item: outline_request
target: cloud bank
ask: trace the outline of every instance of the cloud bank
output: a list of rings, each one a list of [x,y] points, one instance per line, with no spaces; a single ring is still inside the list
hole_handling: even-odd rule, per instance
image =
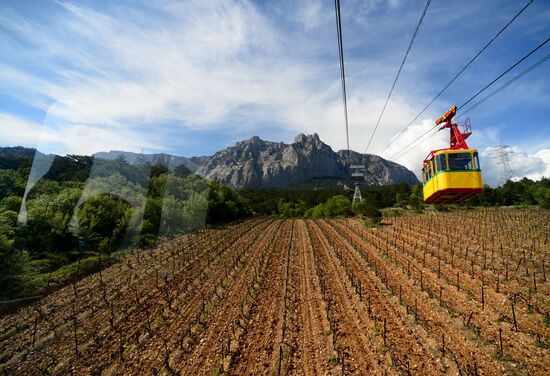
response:
[[[3,144],[32,144],[46,152],[87,154],[110,149],[201,155],[224,147],[242,135],[262,134],[267,128],[278,130],[285,141],[298,132],[317,133],[336,150],[346,147],[332,6],[319,2],[278,2],[268,5],[242,1],[208,1],[170,1],[117,4],[83,5],[77,2],[60,2],[41,6],[38,15],[24,17],[24,9],[6,8],[0,17],[0,47],[10,55],[0,59],[0,86],[11,99],[43,112],[43,121],[29,120],[22,110],[15,114],[0,108],[0,127]],[[351,147],[359,152],[364,150],[420,10],[401,1],[372,0],[364,2],[347,2],[344,9],[344,41],[347,53]],[[419,45],[415,46],[369,152],[387,157],[394,156],[400,149],[432,126],[434,118],[453,102],[444,100],[411,127],[388,150],[383,149],[425,103],[435,85],[425,79],[436,68],[461,50],[456,45],[432,55],[422,44],[423,36],[432,35],[440,21],[431,21],[419,35]],[[536,178],[548,173],[550,148],[540,148],[514,156],[515,169]],[[446,146],[448,135],[438,132],[407,153],[391,158],[418,173],[422,160],[429,150]],[[219,132],[222,140],[203,136],[202,144],[190,145],[190,132]],[[494,143],[481,142],[477,146],[487,157]],[[483,158],[492,182],[493,174],[491,158]],[[442,11],[435,8],[432,20]]]

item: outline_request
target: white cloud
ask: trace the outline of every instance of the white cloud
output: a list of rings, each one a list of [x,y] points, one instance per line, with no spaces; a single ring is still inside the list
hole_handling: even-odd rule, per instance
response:
[[[403,134],[397,138],[392,138],[393,142],[386,152],[382,153],[383,157],[388,158],[403,165],[412,171],[420,178],[420,173],[423,161],[430,151],[448,147],[449,141],[449,130],[438,131],[439,127],[434,129],[434,121],[430,119],[422,121],[420,124],[414,124],[407,128]],[[423,134],[427,134],[420,138]]]
[[[339,77],[333,7],[318,1],[271,5],[284,8],[279,18],[273,17],[260,6],[245,1],[167,1],[138,4],[145,7],[119,5],[100,10],[66,2],[53,8],[50,20],[25,21],[0,15],[0,25],[18,38],[19,43],[0,40],[0,45],[27,65],[9,63],[0,56],[0,88],[27,105],[40,108],[47,114],[44,123],[39,125],[0,112],[1,141],[15,144],[32,142],[45,151],[84,153],[114,149],[158,151],[164,149],[160,126],[195,130],[245,127],[252,136],[266,123],[275,124],[288,133],[317,133],[336,150],[346,147]],[[405,2],[394,0],[343,2],[344,32],[347,55],[348,95],[351,148],[363,152],[367,143],[422,7],[404,7]],[[421,79],[430,69],[457,63],[457,57],[463,58],[464,48],[444,42],[419,51],[431,28],[434,40],[441,37],[435,28],[448,17],[434,17],[436,22],[425,22],[368,152],[389,157],[433,126],[433,117],[452,104],[441,100],[410,128],[386,151],[385,146],[423,107],[431,94],[433,81]],[[448,131],[441,131],[425,139],[414,148],[394,159],[418,174],[423,159],[430,150],[448,145]],[[481,150],[497,143],[497,126],[475,131],[471,142]],[[545,161],[546,155],[530,150],[525,161],[518,160],[518,172],[530,159]],[[545,173],[539,162],[529,174]],[[297,25],[290,29],[279,24],[290,21]],[[399,23],[390,10],[399,8]],[[372,56],[362,55],[366,46]],[[532,95],[540,95],[539,87]]]
[[[512,174],[512,180],[519,180],[524,177],[534,180],[539,180],[543,177],[550,177],[550,149],[546,148],[539,149],[534,153],[530,153],[523,151],[519,146],[511,146],[508,151],[512,152],[508,156],[510,169]],[[484,182],[494,187],[500,185],[500,174],[501,166],[499,163],[498,147],[488,147],[480,152],[480,156]]]
[[[107,126],[90,125],[61,121],[54,116],[47,116],[43,124],[26,120],[19,117],[0,112],[0,130],[2,144],[32,146],[45,153],[74,154],[89,154],[102,150],[125,150],[139,152],[144,148],[155,150],[162,150],[163,146],[154,142],[138,132],[128,129],[123,138],[119,131]]]
[[[255,127],[254,123],[273,122],[292,132],[317,132],[336,149],[345,148],[337,61],[311,60],[311,56],[297,54],[291,48],[303,45],[299,37],[277,28],[250,3],[205,1],[201,2],[164,2],[157,8],[154,16],[135,10],[130,18],[116,13],[109,14],[69,3],[62,3],[64,11],[55,21],[65,29],[63,35],[43,25],[20,23],[2,19],[2,23],[28,42],[40,40],[41,45],[37,55],[53,74],[48,78],[38,77],[11,66],[0,79],[23,99],[29,93],[41,99],[34,102],[51,116],[73,124],[75,134],[83,130],[99,135],[96,146],[77,142],[70,149],[81,153],[100,150],[108,145],[128,145],[128,132],[152,128],[161,121],[173,121],[174,126],[197,129],[216,128],[229,119]],[[349,98],[352,147],[361,151],[382,105],[381,97],[372,92],[368,95],[358,93]],[[394,98],[370,152],[381,152],[378,140],[389,138],[403,122],[403,107],[412,115],[407,101]],[[313,2],[299,8],[304,15],[305,31],[333,21],[319,2]],[[52,127],[46,123],[49,132],[59,132],[60,128]],[[335,45],[324,48],[336,53]],[[373,2],[371,6],[381,6],[381,2]]]
[[[43,132],[40,125],[30,121],[8,114],[0,113],[0,134],[2,135],[1,143],[7,144],[37,145],[42,140],[49,143],[56,142],[57,140],[55,133],[48,131]]]

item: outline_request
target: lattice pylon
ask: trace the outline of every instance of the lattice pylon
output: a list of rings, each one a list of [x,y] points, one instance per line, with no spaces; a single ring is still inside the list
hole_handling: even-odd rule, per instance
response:
[[[497,156],[494,158],[497,159],[497,164],[500,166],[499,171],[499,185],[502,185],[512,178],[513,174],[510,165],[510,160],[509,155],[513,153],[508,145],[505,145],[501,143],[497,148]]]
[[[360,189],[358,184],[356,184],[355,187],[353,198],[353,202],[351,203],[354,203],[358,201],[362,201],[362,198]]]

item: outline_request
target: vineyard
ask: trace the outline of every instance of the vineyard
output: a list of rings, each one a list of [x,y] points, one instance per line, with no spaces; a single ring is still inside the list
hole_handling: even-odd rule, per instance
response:
[[[153,249],[136,251],[108,268],[72,284],[15,313],[0,318],[0,372],[7,375],[88,374],[241,375],[264,374],[386,374],[421,375],[440,374],[483,375],[518,374],[550,375],[550,284],[547,280],[550,248],[550,211],[517,209],[441,213],[386,219],[380,228],[370,229],[357,219],[253,219],[217,229],[205,229],[165,242]]]

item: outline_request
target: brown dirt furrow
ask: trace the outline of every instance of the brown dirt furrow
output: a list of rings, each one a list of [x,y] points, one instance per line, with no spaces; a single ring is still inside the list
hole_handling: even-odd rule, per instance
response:
[[[465,258],[465,272],[469,271],[471,260],[476,270],[486,270],[489,284],[494,285],[496,278],[500,279],[499,283],[512,294],[521,293],[527,295],[534,286],[533,277],[538,280],[537,292],[531,297],[547,313],[550,309],[550,282],[546,277],[546,273],[548,261],[547,257],[550,225],[548,214],[536,209],[517,210],[515,214],[509,211],[489,210],[461,213],[451,213],[443,215],[419,216],[414,218],[393,220],[400,232],[399,237],[404,232],[415,238],[419,238],[432,247],[437,246],[449,253],[456,253],[456,256]],[[433,231],[433,224],[439,231]],[[491,225],[498,222],[499,226]]]
[[[323,298],[315,268],[313,249],[309,240],[304,220],[296,220],[296,237],[295,264],[293,268],[298,273],[295,281],[296,299],[296,321],[295,326],[298,330],[296,344],[296,349],[294,353],[292,374],[314,375],[331,374],[338,374],[339,370],[337,366],[329,363],[329,359],[337,357],[330,332],[330,328],[326,311],[326,303]]]
[[[123,368],[131,369],[134,359],[145,359],[147,354],[151,351],[160,347],[157,343],[148,341],[159,332],[170,326],[170,318],[173,313],[168,307],[168,303],[161,289],[157,288],[153,293],[155,298],[149,298],[143,302],[136,303],[137,308],[134,315],[127,315],[123,312],[120,319],[126,321],[122,330],[117,327],[105,336],[89,350],[90,356],[79,361],[77,369],[88,370],[108,366],[111,371],[118,368],[117,362],[123,364]],[[242,236],[228,247],[219,248],[213,257],[201,257],[195,266],[183,272],[166,287],[173,292],[169,295],[178,296],[180,302],[192,303],[192,307],[202,304],[204,297],[210,295],[223,278],[223,269],[219,269],[219,265],[225,265],[239,250],[240,241],[246,243],[250,238],[254,238],[263,232],[267,224],[263,224]],[[188,304],[179,304],[179,308],[187,308]],[[185,286],[185,290],[180,290],[180,284]],[[182,317],[195,318],[191,315]],[[210,273],[210,269],[218,272]],[[157,361],[163,357],[156,357]],[[192,302],[187,301],[192,297]],[[195,293],[200,290],[200,294]],[[136,297],[140,296],[136,292]]]
[[[336,360],[340,365],[344,374],[397,374],[397,370],[393,367],[390,355],[383,350],[384,346],[382,339],[378,334],[374,321],[370,320],[366,309],[363,304],[355,294],[349,281],[345,276],[345,272],[331,251],[321,231],[314,222],[307,220],[308,233],[311,239],[322,285],[321,290],[326,289],[329,300],[327,309],[338,357]]]
[[[150,251],[137,251],[136,255],[130,255],[116,264],[94,275],[85,278],[72,286],[68,286],[45,298],[33,305],[19,310],[17,315],[26,319],[20,326],[34,327],[34,322],[41,323],[47,323],[47,325],[37,325],[37,331],[21,330],[9,337],[9,341],[0,341],[0,353],[7,347],[16,354],[21,351],[26,352],[35,342],[35,350],[37,350],[41,340],[55,330],[59,331],[66,323],[70,314],[66,309],[70,306],[76,315],[88,316],[92,313],[91,317],[86,320],[93,329],[98,325],[92,321],[96,318],[102,320],[101,310],[110,308],[104,303],[109,300],[120,299],[123,293],[136,285],[145,288],[151,284],[152,275],[147,274],[146,270],[140,270],[140,266],[147,265],[146,260],[155,257]],[[161,245],[157,248],[159,256],[161,249],[172,248],[175,242],[181,244],[182,238]],[[120,274],[124,273],[131,276],[133,271],[134,276],[140,276],[130,281],[120,281]],[[12,315],[2,317],[2,325],[8,328]],[[201,236],[196,234],[190,234],[184,237],[187,241],[191,237]],[[77,298],[74,300],[74,286],[77,291]],[[95,293],[98,289],[102,289],[102,294]],[[167,256],[160,261],[168,260]]]
[[[435,356],[436,350],[427,346],[413,331],[409,324],[401,316],[400,310],[393,306],[388,296],[382,292],[387,288],[372,272],[365,268],[365,264],[362,259],[357,258],[349,244],[327,223],[319,220],[317,224],[323,232],[327,243],[331,240],[336,254],[346,273],[356,287],[357,292],[367,300],[367,307],[371,308],[369,315],[377,324],[380,335],[386,338],[384,347],[390,354],[396,366],[404,372],[418,373],[421,369],[426,374],[434,374],[439,375],[445,372],[439,358]],[[384,321],[387,329],[384,332]]]
[[[524,259],[528,257],[524,249],[523,256],[515,257],[518,259],[499,257],[503,251],[493,250],[487,250],[483,252],[482,246],[478,246],[472,251],[461,251],[459,246],[457,250],[444,249],[448,245],[428,236],[419,235],[407,227],[401,226],[398,230],[392,229],[393,236],[400,239],[403,248],[405,244],[418,253],[427,254],[427,259],[433,258],[436,263],[439,259],[446,265],[451,267],[455,277],[458,270],[464,277],[461,282],[464,288],[470,291],[480,290],[482,276],[487,289],[492,291],[497,295],[494,302],[498,305],[502,300],[511,298],[515,296],[526,297],[529,299],[515,299],[518,306],[528,308],[529,306],[542,313],[547,312],[546,297],[550,291],[548,283],[544,280],[541,272],[535,275],[526,276],[524,270],[516,272],[517,264],[525,265]],[[543,321],[534,314],[523,318],[535,333],[546,331],[550,332],[548,328],[541,325]],[[378,234],[391,244],[390,232],[384,231]],[[537,278],[537,294],[530,289],[533,285],[533,278]],[[502,260],[497,265],[493,262],[495,258]],[[539,260],[537,266],[541,265],[545,260]],[[478,256],[478,252],[482,252],[484,256]],[[473,294],[477,298],[481,294]],[[471,244],[466,248],[472,248]],[[475,278],[469,278],[472,274]]]
[[[171,363],[191,346],[200,332],[216,315],[215,311],[216,305],[227,298],[227,291],[236,288],[239,279],[245,279],[244,272],[252,268],[257,261],[257,249],[269,239],[275,231],[274,222],[268,222],[266,227],[262,227],[247,236],[242,236],[235,242],[230,245],[230,251],[210,269],[205,271],[206,278],[199,284],[192,287],[186,296],[180,299],[180,306],[177,312],[166,311],[166,317],[152,335],[146,338],[133,348],[125,358],[123,364],[116,368],[125,373],[142,373],[152,370],[154,374],[162,369],[172,370]]]
[[[31,366],[37,373],[40,368],[46,369],[49,363],[56,359],[57,354],[64,354],[62,362],[54,362],[56,372],[64,373],[67,368],[82,369],[88,367],[95,369],[100,369],[111,363],[116,354],[121,350],[120,343],[124,344],[140,328],[156,314],[165,303],[162,299],[158,283],[151,281],[152,276],[148,279],[142,280],[142,285],[135,292],[135,299],[140,300],[134,302],[134,297],[117,292],[115,299],[109,301],[111,307],[98,311],[95,316],[86,320],[79,318],[77,322],[78,337],[88,338],[87,342],[79,342],[79,355],[75,354],[72,320],[64,324],[49,341],[44,341],[41,346],[47,346],[47,352],[53,355],[48,356],[42,351],[33,350],[26,358],[30,360],[36,358],[43,361],[26,361],[23,367],[19,367],[17,371],[28,374]],[[180,283],[186,274],[201,273],[204,266],[201,261],[169,283]],[[67,310],[72,308],[70,304],[63,310],[69,318]],[[124,322],[124,329],[116,330],[121,326]],[[90,340],[92,332],[96,339]],[[128,270],[128,275],[131,276],[132,270]],[[145,299],[141,298],[145,293]],[[112,321],[110,317],[115,317]],[[132,305],[134,308],[131,312]]]
[[[430,296],[436,297],[441,293],[441,304],[447,308],[451,313],[459,315],[463,318],[483,342],[485,351],[490,354],[496,354],[500,349],[500,338],[503,337],[503,347],[507,349],[506,356],[499,356],[502,361],[506,361],[509,369],[520,366],[527,367],[531,372],[545,374],[550,372],[545,362],[549,355],[548,350],[538,345],[534,335],[529,335],[515,332],[510,318],[505,322],[500,318],[504,317],[502,311],[493,309],[494,305],[486,304],[484,309],[482,304],[464,293],[464,289],[460,291],[446,284],[444,279],[439,278],[436,272],[425,267],[417,259],[407,257],[411,252],[407,249],[405,253],[389,253],[393,261],[399,263],[403,270],[405,265],[416,271],[422,271],[422,289],[428,292]],[[486,287],[485,295],[485,301],[495,300],[490,289]],[[465,275],[462,279],[469,278]],[[498,305],[503,305],[502,300]],[[506,301],[505,297],[500,298]],[[519,308],[517,312],[519,317]]]
[[[354,250],[357,255],[364,260],[366,256],[369,261],[367,265],[376,267],[377,272],[385,281],[385,285],[394,293],[401,288],[401,294],[405,302],[426,326],[434,338],[440,338],[445,337],[446,351],[455,357],[459,368],[466,370],[470,369],[485,374],[498,375],[504,371],[503,366],[499,364],[487,353],[478,349],[478,344],[466,339],[462,331],[454,325],[448,314],[444,313],[437,304],[423,293],[419,285],[410,280],[397,269],[390,265],[386,261],[372,245],[364,243],[360,250]],[[339,224],[337,233],[352,239],[350,245],[362,240],[347,227]]]
[[[256,304],[251,313],[251,318],[247,325],[239,347],[233,359],[229,373],[237,375],[280,373],[283,365],[282,333],[283,317],[285,308],[284,295],[284,288],[287,276],[286,275],[287,264],[290,260],[288,252],[290,247],[291,232],[293,229],[290,221],[285,223],[285,228],[281,236],[275,240],[274,250],[269,257],[266,270],[261,282]]]
[[[231,361],[226,362],[226,358],[232,356],[236,344],[234,332],[239,333],[242,320],[250,319],[250,311],[259,300],[255,297],[251,296],[263,280],[267,262],[276,250],[277,238],[289,236],[290,222],[276,221],[270,227],[271,236],[264,237],[261,242],[256,245],[250,258],[251,262],[242,271],[241,275],[228,292],[222,303],[216,306],[212,313],[212,319],[204,329],[198,335],[189,353],[184,353],[174,359],[173,370],[187,375],[208,374],[215,372],[219,372],[228,367]]]

